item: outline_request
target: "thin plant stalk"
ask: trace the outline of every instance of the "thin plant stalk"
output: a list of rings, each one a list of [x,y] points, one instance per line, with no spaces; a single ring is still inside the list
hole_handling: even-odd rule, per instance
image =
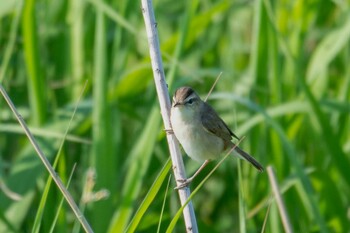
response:
[[[157,33],[157,25],[151,0],[141,0],[142,9],[148,40],[153,73],[156,88],[160,105],[161,112],[165,129],[171,129],[170,116],[170,111],[171,105],[163,67],[158,36]],[[174,177],[178,185],[182,184],[178,181],[186,179],[184,165],[178,142],[173,134],[167,132],[167,139],[173,166]],[[187,232],[198,232],[198,229],[192,202],[189,202],[183,210],[183,214]],[[180,198],[181,205],[185,204],[190,195],[190,189],[188,187],[177,190]]]
[[[262,227],[261,233],[265,232],[267,221],[269,215],[271,204],[271,202],[268,206],[264,220]]]
[[[164,196],[164,198],[161,210],[160,217],[157,230],[157,233],[161,232],[160,231],[161,224],[163,216],[165,205],[167,198],[169,188],[171,179],[171,175],[169,175],[169,177],[166,189]]]
[[[53,233],[55,229],[56,223],[57,223],[60,212],[60,211],[62,208],[64,200],[64,197],[61,197],[60,200],[55,216],[53,221],[51,225],[49,233]],[[73,177],[74,172],[76,167],[76,165],[75,163],[73,167],[67,183],[67,188],[69,188],[71,181]]]
[[[8,95],[6,91],[0,83],[0,92],[3,96],[20,124],[25,132],[30,142],[33,146],[39,157],[48,171],[50,175],[55,182],[65,198],[72,209],[77,218],[80,222],[86,232],[92,233],[93,231],[89,224],[79,209],[72,196],[65,187],[60,178],[53,168],[50,163],[45,156],[39,146],[22,117],[17,110],[15,106]]]
[[[222,74],[222,72],[220,72],[220,73],[217,77],[211,88],[208,93],[205,99],[204,98],[204,102],[206,102],[212,92],[220,78],[221,78]]]
[[[284,228],[286,233],[293,233],[293,231],[289,218],[283,199],[281,195],[280,191],[275,174],[272,167],[268,165],[267,170],[267,171],[271,185],[277,204],[280,214]]]

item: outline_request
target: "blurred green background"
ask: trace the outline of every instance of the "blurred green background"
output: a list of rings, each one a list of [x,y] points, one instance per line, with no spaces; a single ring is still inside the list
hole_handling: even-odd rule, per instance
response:
[[[165,1],[155,0],[154,5],[165,69],[171,95],[178,86],[189,85],[204,97],[221,71],[223,74],[209,101],[238,136],[246,136],[241,146],[263,164],[274,166],[294,231],[297,232],[350,232],[350,1],[342,0],[273,1],[269,0],[244,1],[240,0]],[[0,81],[34,134],[45,154],[53,162],[64,140],[56,170],[66,184],[74,165],[76,165],[69,188],[95,232],[121,232],[126,228],[169,156],[153,80],[145,28],[139,1],[118,0],[114,1],[82,0],[47,1],[43,0],[0,0]],[[58,212],[61,195],[54,184],[46,195],[44,190],[48,175],[3,98],[0,99],[0,232],[50,232],[82,232],[72,212],[66,203]],[[271,189],[266,172],[260,174],[248,164],[229,157],[213,175],[193,199],[200,232],[260,232],[266,217],[266,232],[284,232],[275,202],[270,200]],[[136,232],[157,232],[158,222],[163,233],[180,206],[172,177],[167,193],[167,177],[137,228]],[[188,174],[192,174],[200,165],[184,157]],[[190,187],[195,187],[216,164],[212,162]],[[181,218],[174,232],[185,232],[184,224]],[[68,135],[64,136],[76,106],[76,111]],[[159,217],[164,201],[164,216]],[[46,201],[40,206],[42,197]]]

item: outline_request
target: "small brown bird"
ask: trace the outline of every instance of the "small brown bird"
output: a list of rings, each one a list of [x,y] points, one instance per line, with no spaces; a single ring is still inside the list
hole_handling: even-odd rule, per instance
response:
[[[222,153],[227,152],[234,147],[235,152],[242,158],[251,163],[254,167],[260,171],[264,171],[262,165],[251,156],[237,146],[231,141],[232,137],[239,139],[228,127],[222,119],[218,115],[213,108],[201,99],[191,87],[182,87],[177,89],[173,97],[173,101],[171,111],[171,122],[173,131],[176,137],[181,144],[188,156],[197,161],[204,162],[202,165],[192,177],[184,181],[180,188],[187,186],[193,179],[207,164],[210,160],[218,158]]]

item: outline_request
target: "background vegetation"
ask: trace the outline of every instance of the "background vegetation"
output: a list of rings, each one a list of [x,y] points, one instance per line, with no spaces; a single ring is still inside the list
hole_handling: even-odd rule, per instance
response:
[[[281,186],[289,215],[295,232],[349,232],[350,228],[350,26],[350,3],[345,0],[270,1],[220,0],[216,1],[156,0],[154,4],[167,78],[175,78],[169,86],[171,95],[178,86],[191,85],[204,97],[217,76],[222,70],[223,74],[209,101],[237,135],[246,137],[241,146],[252,154],[263,164],[273,166]],[[30,0],[0,1],[0,80],[35,135],[46,155],[53,162],[63,140],[64,144],[57,165],[57,172],[66,184],[74,165],[76,165],[69,189],[85,213],[95,232],[120,232],[124,230],[169,157],[153,81],[144,24],[139,1],[64,0],[60,1]],[[33,231],[48,232],[53,225],[55,232],[79,232],[73,213],[65,203],[59,212],[61,194],[53,184],[48,193],[44,192],[48,175],[3,99],[0,99],[0,232],[28,232]],[[193,199],[200,232],[260,232],[267,215],[266,232],[283,232],[276,204],[270,201],[271,190],[266,173],[261,174],[246,163],[229,157]],[[164,232],[179,207],[178,197],[172,179],[166,195],[166,180],[137,228],[137,232],[156,232],[164,200],[164,214],[161,219],[160,232]],[[191,174],[200,165],[185,157],[187,173]],[[193,184],[192,189],[215,166],[213,162]],[[185,232],[182,218],[177,224],[176,232]],[[68,135],[64,136],[76,105],[77,107]],[[57,212],[57,222],[53,223]],[[40,205],[42,198],[47,200]]]

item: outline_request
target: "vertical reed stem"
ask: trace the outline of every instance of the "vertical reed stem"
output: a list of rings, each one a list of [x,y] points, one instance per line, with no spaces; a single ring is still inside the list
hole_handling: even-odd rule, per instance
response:
[[[155,18],[151,0],[141,0],[142,7],[142,11],[144,18],[148,40],[154,79],[159,101],[162,116],[165,129],[171,129],[170,116],[170,111],[171,105],[163,67],[161,56],[158,36],[157,31],[157,25]],[[179,185],[182,184],[177,181],[186,179],[186,175],[182,158],[178,143],[174,135],[170,133],[167,133],[167,137],[173,168],[175,179]],[[198,231],[195,215],[192,202],[189,202],[183,211],[184,218],[187,232],[192,232],[197,233]],[[187,187],[178,190],[181,204],[183,205],[187,200],[190,195],[190,189]]]

